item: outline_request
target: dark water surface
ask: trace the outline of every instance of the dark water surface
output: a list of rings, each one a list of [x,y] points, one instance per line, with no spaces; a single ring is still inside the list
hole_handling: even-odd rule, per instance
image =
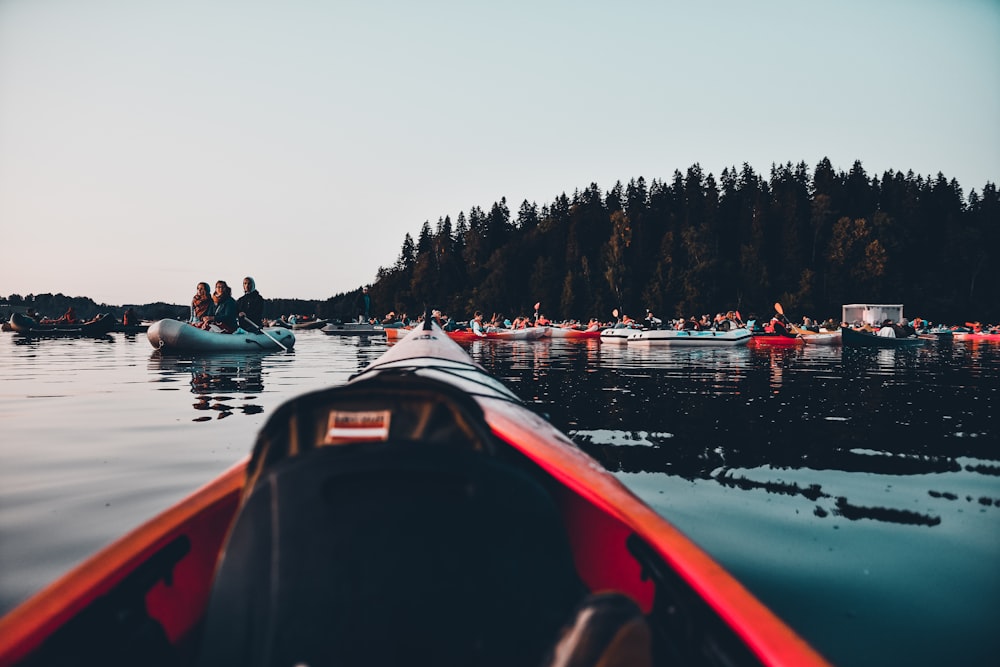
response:
[[[897,351],[807,347],[793,349],[643,350],[594,342],[476,343],[467,347],[472,356],[571,436],[646,501],[702,546],[837,665],[993,665],[1000,649],[1000,345],[957,343]],[[341,338],[303,330],[293,353],[258,356],[160,357],[142,336],[28,342],[9,333],[0,337],[0,613],[5,612],[101,546],[190,493],[248,453],[258,429],[280,403],[303,392],[342,383],[386,349],[385,339]]]

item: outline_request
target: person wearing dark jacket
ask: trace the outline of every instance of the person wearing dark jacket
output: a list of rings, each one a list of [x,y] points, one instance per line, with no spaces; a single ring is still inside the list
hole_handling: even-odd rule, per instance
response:
[[[237,301],[237,309],[241,324],[245,320],[250,324],[250,329],[254,330],[262,324],[264,313],[264,299],[256,288],[254,279],[248,276],[244,278],[243,282],[244,294]]]
[[[225,281],[219,280],[216,284],[212,297],[214,308],[210,309],[211,314],[204,317],[202,328],[211,330],[212,325],[217,325],[224,333],[234,333],[238,326],[238,312],[236,300],[232,297],[231,289]]]
[[[374,311],[372,301],[367,287],[363,287],[361,293],[358,297],[356,309],[357,309],[359,323],[368,322],[371,318]]]

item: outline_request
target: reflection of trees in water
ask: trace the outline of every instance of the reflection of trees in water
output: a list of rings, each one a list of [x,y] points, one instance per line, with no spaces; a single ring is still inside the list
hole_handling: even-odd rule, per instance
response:
[[[588,432],[572,432],[574,441],[611,471],[630,472],[666,472],[688,479],[706,479],[717,476],[719,470],[758,468],[764,466],[786,469],[805,469],[906,476],[951,473],[964,470],[954,457],[911,455],[886,452],[870,452],[826,446],[821,442],[801,443],[788,447],[757,448],[753,442],[708,445],[703,442],[690,442],[667,433],[665,437],[641,433],[620,437],[621,443],[627,443],[630,439],[642,441],[642,445],[635,445],[600,442]],[[965,470],[975,472],[974,466],[965,466]]]
[[[809,349],[807,345],[790,349],[636,353],[626,348],[598,347],[596,362],[592,351],[552,350],[552,355],[529,355],[521,350],[472,346],[473,357],[507,382],[511,388],[611,471],[630,473],[662,473],[687,479],[713,480],[724,487],[800,497],[814,504],[814,515],[928,526],[938,525],[942,517],[884,506],[832,487],[839,475],[824,476],[824,471],[908,478],[887,499],[886,505],[928,479],[925,498],[936,503],[963,503],[980,509],[1000,506],[1000,498],[947,494],[948,488],[934,488],[956,474],[997,476],[1000,453],[996,441],[999,396],[983,379],[985,365],[975,356],[990,353],[964,347],[933,346],[895,350]],[[813,479],[804,483],[778,479],[781,470],[802,471]]]
[[[165,355],[154,352],[150,362],[150,369],[169,375],[189,375],[191,391],[198,399],[192,406],[196,411],[206,413],[193,420],[197,422],[225,418],[236,412],[250,415],[262,413],[263,406],[247,402],[252,400],[263,390],[262,361],[259,355],[232,355],[218,356],[210,355],[189,357]],[[240,399],[226,394],[245,394]],[[244,401],[237,405],[238,400]]]
[[[728,488],[800,497],[817,503],[813,514],[822,518],[833,514],[851,520],[867,519],[900,524],[934,526],[941,523],[941,517],[914,511],[852,503],[847,497],[825,491],[821,484],[800,485],[793,482],[753,479],[736,471],[751,469],[758,473],[766,469],[794,470],[798,469],[827,470],[887,476],[921,476],[966,472],[1000,477],[1000,467],[987,464],[961,464],[957,459],[947,456],[902,455],[885,452],[841,449],[804,448],[797,457],[762,462],[752,447],[707,447],[701,444],[680,442],[670,434],[627,433],[603,431],[596,434],[585,432],[571,433],[575,442],[610,471],[626,473],[663,473],[691,480],[712,480]],[[981,507],[1000,507],[1000,498],[964,496],[930,489],[926,493],[933,499],[963,502]],[[614,443],[599,442],[610,438]]]

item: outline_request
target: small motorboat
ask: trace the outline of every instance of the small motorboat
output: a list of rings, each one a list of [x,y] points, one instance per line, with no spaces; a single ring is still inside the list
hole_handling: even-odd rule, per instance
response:
[[[280,327],[265,327],[256,332],[250,332],[239,329],[231,334],[205,330],[182,321],[170,319],[161,319],[150,325],[146,333],[149,342],[155,349],[167,352],[261,352],[288,351],[294,346],[295,336],[291,330]]]
[[[389,666],[402,664],[465,665],[753,665],[808,667],[828,664],[809,645],[701,549],[474,361],[429,318],[343,386],[305,394],[276,409],[259,432],[251,457],[188,498],[90,558],[0,620],[0,664]]]

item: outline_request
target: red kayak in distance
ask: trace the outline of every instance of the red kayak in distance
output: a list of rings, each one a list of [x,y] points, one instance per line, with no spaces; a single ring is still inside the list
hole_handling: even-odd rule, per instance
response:
[[[478,340],[486,340],[523,341],[538,340],[547,336],[549,327],[531,327],[523,329],[509,329],[490,331],[481,336],[468,329],[444,332],[450,339],[460,342],[468,342]],[[386,340],[399,340],[405,337],[413,328],[407,327],[385,327]]]
[[[800,335],[792,333],[762,332],[758,333],[754,331],[751,338],[751,344],[757,346],[794,346],[803,344],[804,340]]]

